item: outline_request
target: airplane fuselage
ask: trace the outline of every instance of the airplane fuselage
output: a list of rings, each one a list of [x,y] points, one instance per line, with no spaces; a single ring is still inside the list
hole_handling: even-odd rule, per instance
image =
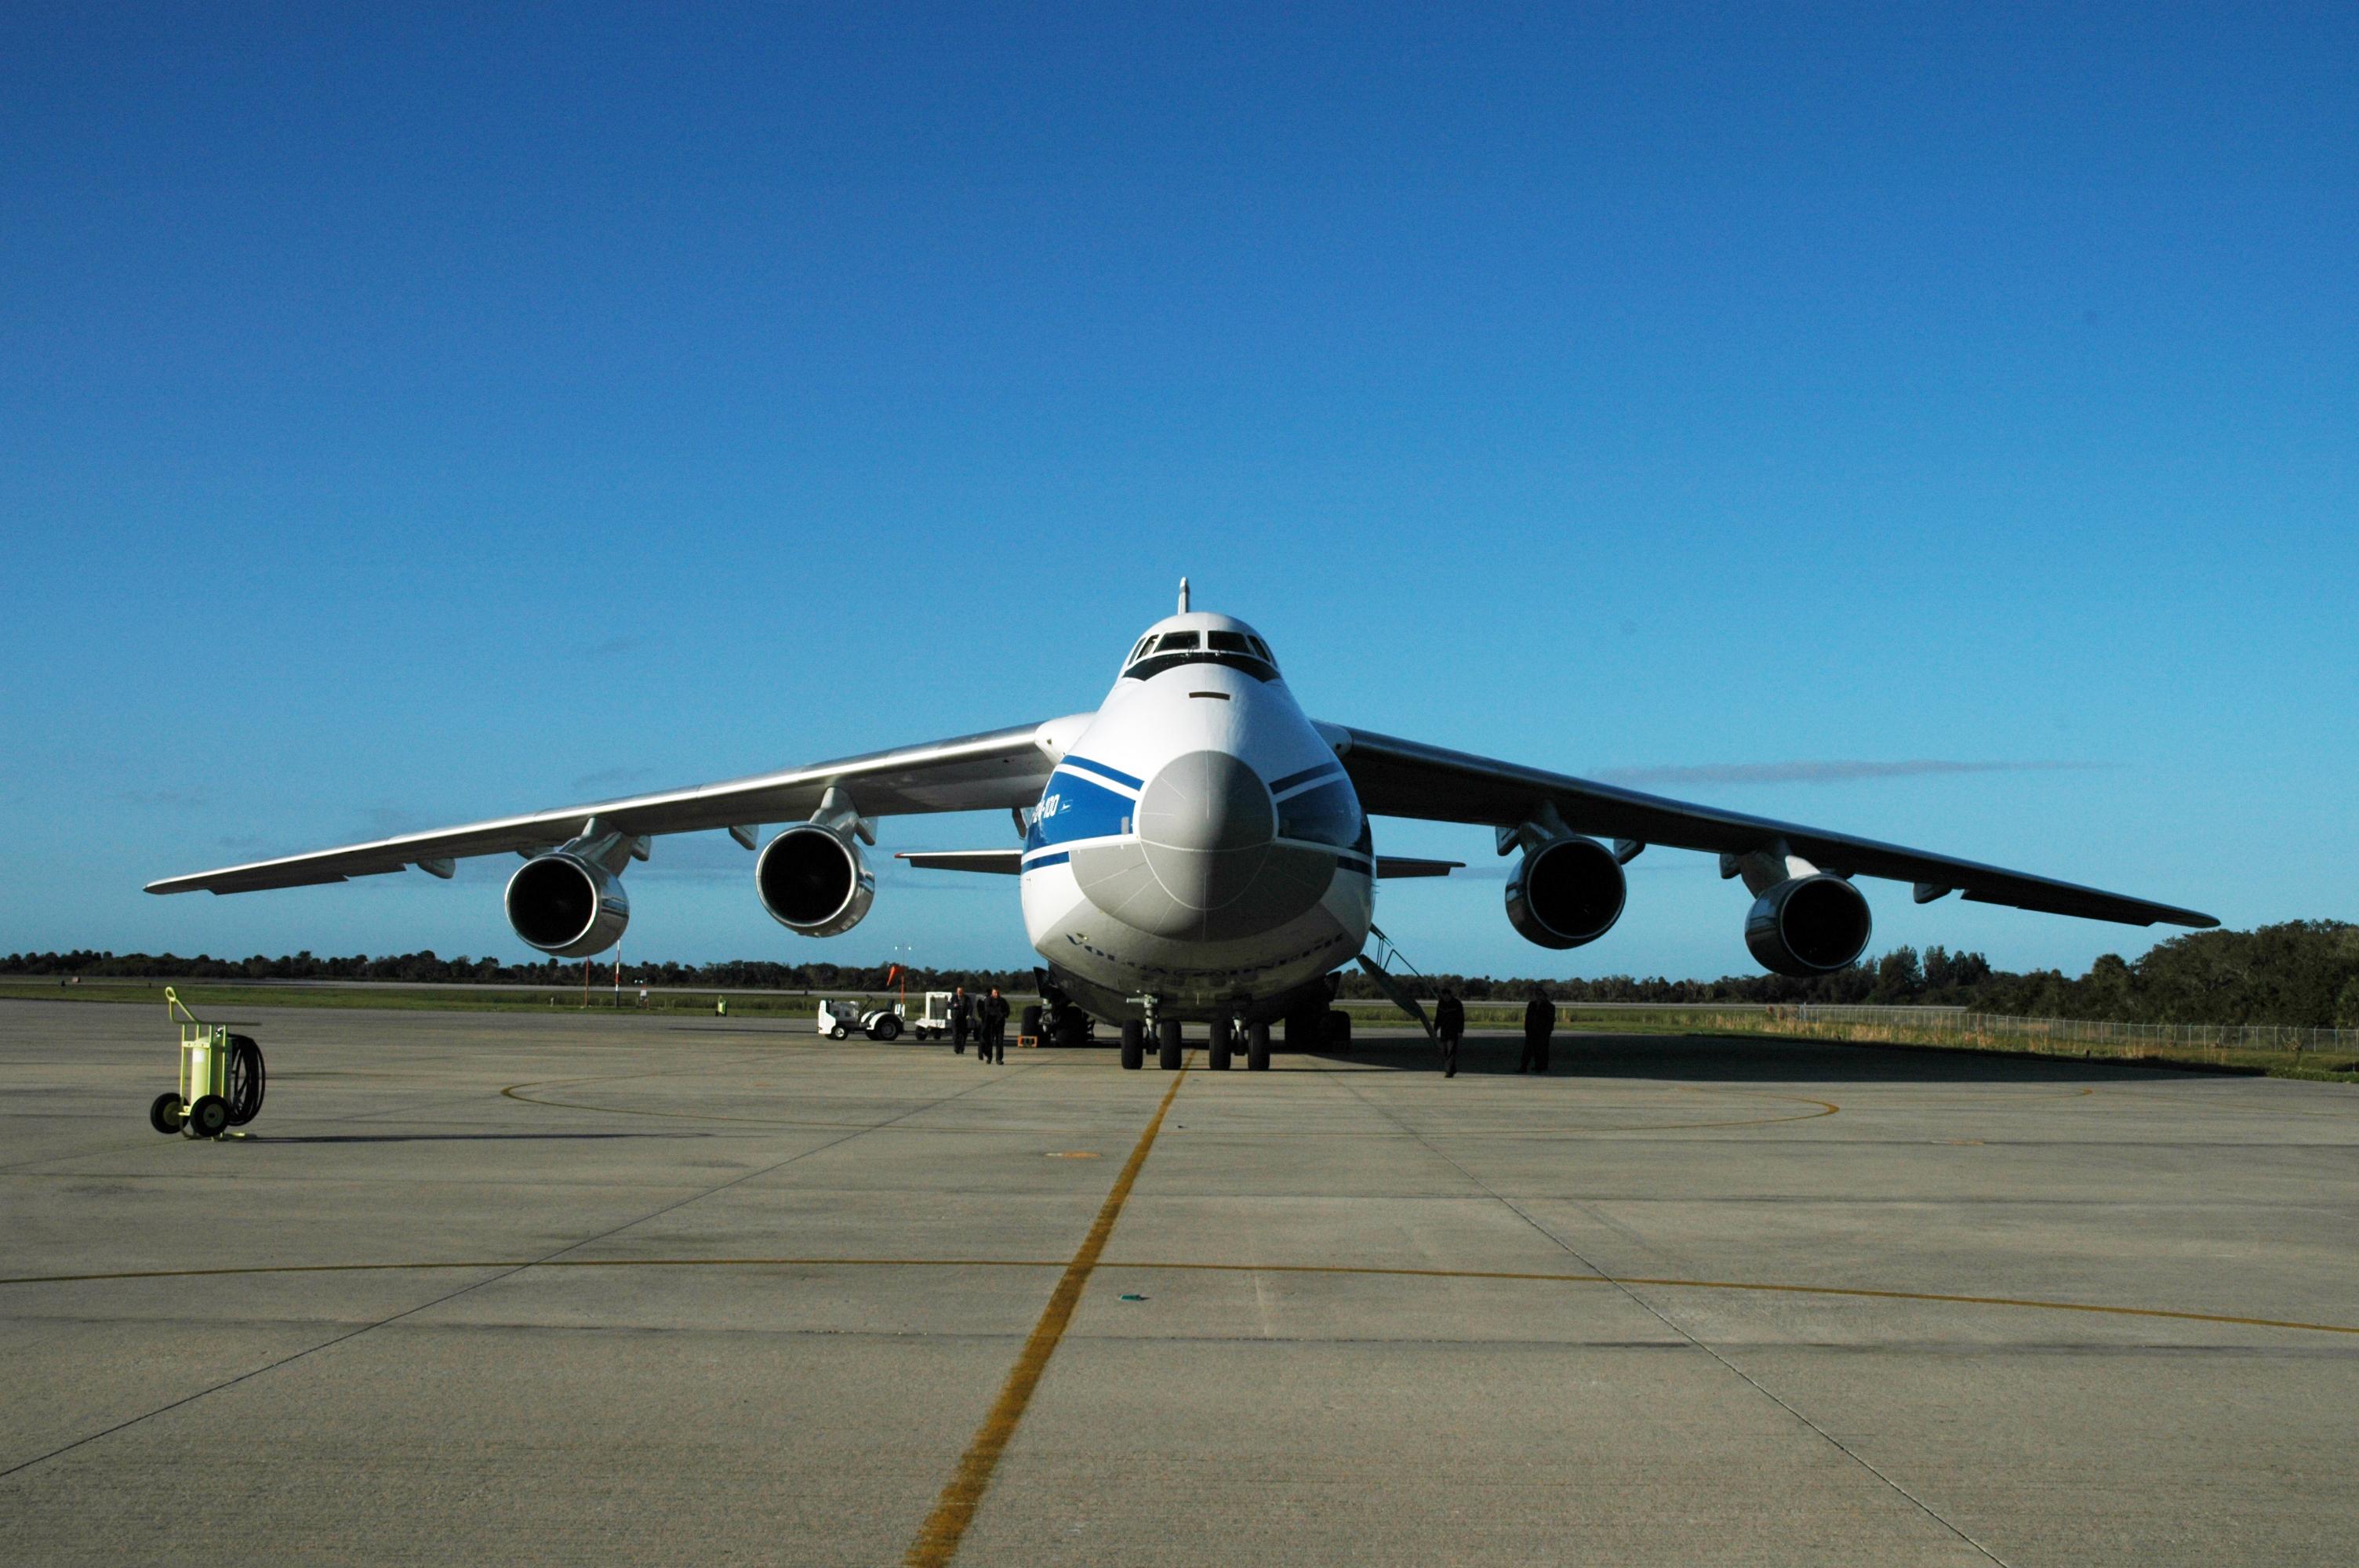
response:
[[[1020,882],[1027,935],[1060,984],[1090,1011],[1107,1017],[1273,1018],[1363,949],[1372,918],[1375,865],[1369,823],[1332,745],[1302,712],[1249,628],[1229,618],[1199,612],[1169,618],[1143,639],[1103,705],[1069,739],[1028,825]],[[1160,650],[1192,634],[1197,646]]]

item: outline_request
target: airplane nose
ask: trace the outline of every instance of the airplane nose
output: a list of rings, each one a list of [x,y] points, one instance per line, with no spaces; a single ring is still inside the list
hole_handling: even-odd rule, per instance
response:
[[[1276,837],[1276,813],[1270,792],[1262,779],[1245,762],[1226,752],[1201,751],[1173,759],[1147,783],[1139,798],[1137,829],[1145,855],[1158,880],[1181,903],[1200,911],[1218,910],[1244,895],[1262,869]]]

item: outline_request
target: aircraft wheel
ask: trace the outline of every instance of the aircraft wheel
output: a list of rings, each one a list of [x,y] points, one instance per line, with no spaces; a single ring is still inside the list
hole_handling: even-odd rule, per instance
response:
[[[177,1134],[182,1130],[182,1122],[187,1108],[177,1092],[167,1092],[157,1098],[150,1106],[150,1124],[158,1133]]]
[[[1175,1019],[1158,1020],[1157,1028],[1159,1050],[1159,1066],[1166,1071],[1178,1071],[1182,1064],[1183,1036],[1181,1021]]]
[[[1233,1029],[1231,1021],[1224,1019],[1215,1019],[1211,1025],[1208,1053],[1208,1067],[1213,1071],[1227,1071],[1231,1065]]]
[[[228,1062],[227,1084],[231,1127],[244,1126],[254,1119],[262,1107],[266,1089],[265,1067],[262,1053],[253,1038],[236,1034],[229,1036],[231,1051]]]
[[[1121,1024],[1121,1065],[1125,1070],[1138,1070],[1143,1066],[1144,1052],[1144,1026],[1138,1020],[1129,1020]]]
[[[206,1095],[200,1098],[190,1107],[186,1127],[200,1138],[217,1138],[228,1129],[230,1119],[229,1103],[220,1096]]]
[[[1248,1028],[1246,1051],[1248,1071],[1268,1071],[1270,1064],[1270,1030],[1266,1021],[1251,1024]]]

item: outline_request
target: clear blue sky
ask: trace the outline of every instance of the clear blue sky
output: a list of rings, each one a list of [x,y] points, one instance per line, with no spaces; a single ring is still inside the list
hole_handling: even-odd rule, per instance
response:
[[[0,26],[0,947],[525,954],[498,913],[499,864],[273,894],[148,898],[147,878],[358,837],[730,774],[1092,708],[1180,575],[1270,636],[1313,714],[2191,903],[2234,924],[2356,914],[2359,632],[2359,11],[2344,6],[1299,9],[1143,15],[1050,7],[647,13],[549,7],[386,21],[288,9],[16,7]],[[743,853],[704,838],[663,841],[636,883],[627,957],[1026,962],[1012,882],[889,871],[870,922],[829,944],[790,937],[758,912]],[[1378,915],[1421,967],[1556,973],[1743,971],[1742,897],[1697,856],[1650,851],[1617,931],[1568,956],[1513,937],[1484,833],[1379,825],[1381,845],[1474,860],[1484,876],[1388,889]],[[1940,942],[2068,968],[2166,935],[1943,902],[1875,883],[1878,945]],[[894,822],[886,849],[1004,842],[1003,818]]]

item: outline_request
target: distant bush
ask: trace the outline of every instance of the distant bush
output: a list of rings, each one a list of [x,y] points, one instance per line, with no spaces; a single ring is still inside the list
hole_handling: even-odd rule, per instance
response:
[[[2134,962],[2105,954],[2077,979],[2052,969],[2020,973],[1995,970],[1982,954],[1899,947],[1811,980],[1757,974],[1707,980],[1619,976],[1568,980],[1435,974],[1414,983],[1423,994],[1446,984],[1469,1001],[1519,998],[1537,983],[1558,1001],[1682,1004],[1789,1002],[1951,1005],[1996,1013],[2154,1022],[2359,1027],[2359,926],[2342,921],[2288,922],[2245,932],[2201,931],[2160,944]],[[384,957],[318,957],[307,951],[288,957],[236,959],[84,951],[10,955],[0,960],[0,976],[578,984],[582,966],[555,959],[511,966],[488,957],[442,959],[431,951]],[[621,965],[623,984],[737,989],[881,990],[891,985],[889,966],[788,965],[757,959],[694,966],[668,962]],[[909,989],[989,988],[1027,991],[1038,982],[1029,968],[996,971],[912,969]],[[1384,993],[1357,969],[1344,972],[1340,993],[1345,999],[1379,999]],[[592,973],[605,982],[614,968],[592,959]]]

